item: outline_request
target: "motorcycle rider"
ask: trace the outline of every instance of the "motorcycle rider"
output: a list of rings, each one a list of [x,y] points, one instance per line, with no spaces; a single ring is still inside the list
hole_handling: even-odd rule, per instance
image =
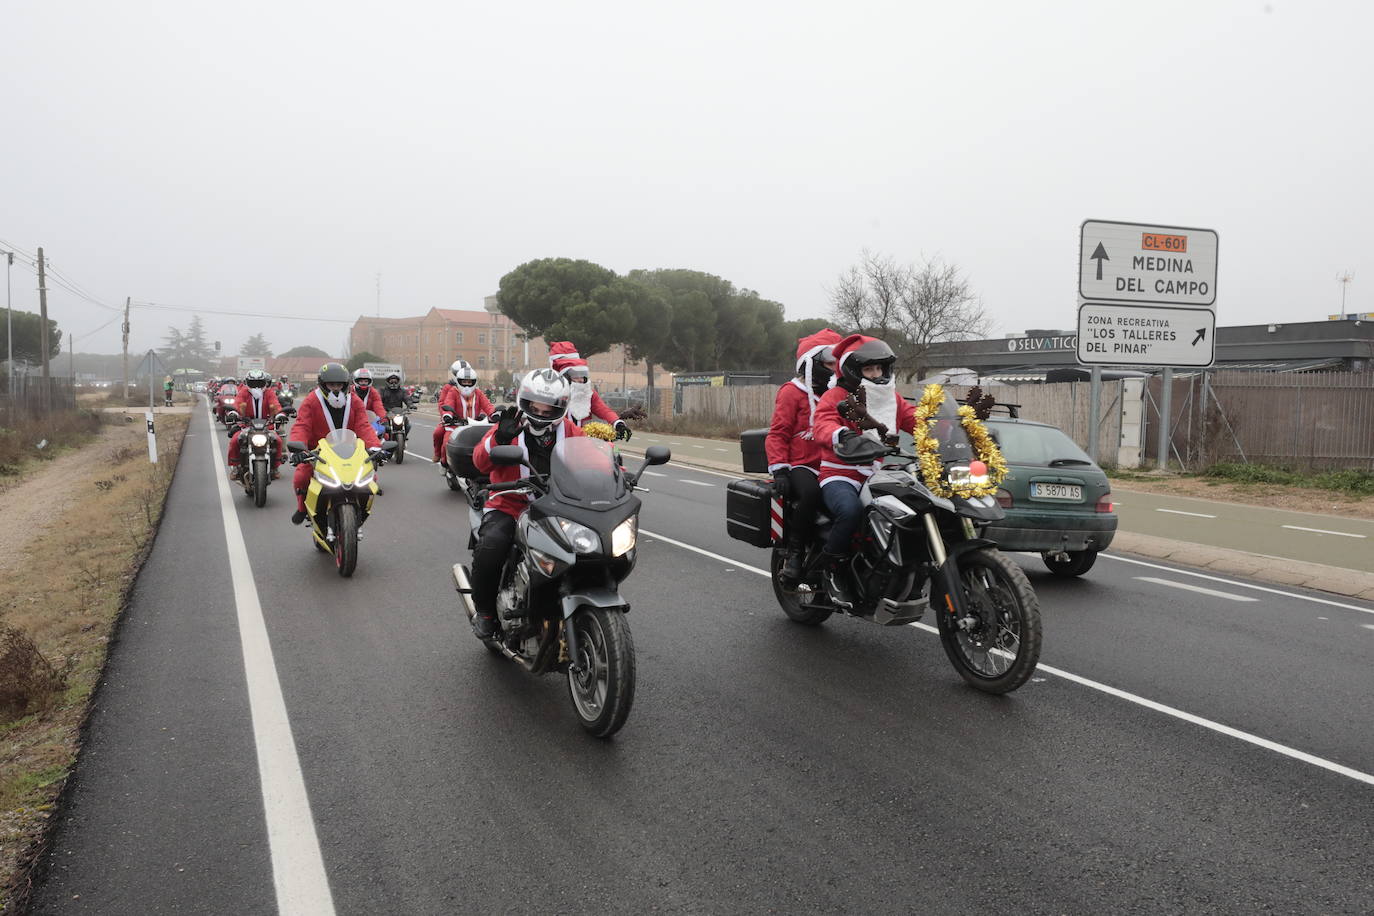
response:
[[[225,377],[220,382],[214,393],[215,405],[214,411],[217,422],[224,422],[224,409],[222,403],[223,398],[237,398],[238,388],[238,382],[232,377]]]
[[[377,419],[384,422],[387,416],[386,408],[378,391],[372,385],[373,380],[370,370],[364,367],[353,372],[353,383],[354,391],[363,402],[365,409],[375,414]]]
[[[528,457],[528,462],[538,474],[548,474],[553,446],[571,436],[583,436],[583,432],[567,415],[571,387],[566,379],[550,368],[530,371],[522,380],[517,393],[517,407],[505,408],[500,421],[488,431],[473,452],[473,464],[494,483],[509,482],[529,476],[530,470],[527,466],[496,465],[490,460],[490,449],[497,445],[518,444]],[[476,616],[473,622],[474,631],[479,638],[489,638],[497,633],[496,602],[501,572],[515,536],[516,522],[531,500],[529,494],[518,492],[498,492],[490,495],[486,501],[472,561],[472,595]]]
[[[862,434],[888,442],[899,431],[913,432],[916,419],[915,408],[898,394],[892,382],[896,356],[885,341],[854,333],[833,346],[836,368],[831,388],[821,399],[816,410],[813,435],[821,450],[819,480],[823,501],[834,523],[825,543],[822,559],[827,588],[837,604],[852,606],[855,599],[845,567],[852,538],[864,511],[858,491],[880,464],[876,461],[865,467],[839,461],[834,450],[839,443]]]
[[[571,385],[569,414],[579,425],[592,417],[610,424],[615,430],[617,439],[629,441],[631,434],[630,428],[601,398],[590,383],[588,363],[580,357],[574,345],[568,341],[561,341],[550,344],[550,363],[554,370],[567,378]]]
[[[384,386],[379,393],[383,407],[389,411],[406,407],[406,394],[401,385],[400,375],[394,372],[386,377]]]
[[[769,472],[774,477],[774,493],[786,504],[792,499],[792,510],[788,517],[787,558],[781,574],[783,579],[794,581],[802,576],[805,546],[811,539],[821,501],[819,481],[822,448],[812,435],[817,405],[828,389],[836,365],[832,347],[842,341],[839,333],[827,328],[799,340],[796,360],[797,376],[778,389],[770,429],[765,441]]]
[[[472,366],[464,360],[459,359],[450,365],[450,381],[443,387],[438,399],[438,407],[441,417],[450,417],[460,420],[484,420],[492,414],[493,406],[488,398],[476,385],[476,373]],[[444,457],[443,453],[445,428],[447,424],[442,423],[435,428],[433,436],[435,462],[442,464]]]
[[[317,388],[303,398],[290,433],[290,440],[304,443],[308,449],[314,449],[319,441],[335,430],[351,429],[373,455],[382,444],[366,418],[366,409],[361,399],[350,390],[350,374],[342,364],[331,362],[322,366],[317,377]],[[293,479],[293,487],[297,496],[297,508],[291,519],[293,524],[300,525],[307,517],[305,497],[313,471],[311,462],[302,461],[297,464]]]
[[[244,384],[238,388],[235,407],[239,417],[238,425],[230,439],[228,458],[230,480],[239,480],[241,471],[239,445],[240,436],[248,426],[248,421],[255,418],[262,418],[271,421],[282,410],[274,391],[268,384],[269,378],[263,370],[254,369],[246,373]],[[270,457],[273,479],[279,478],[280,442],[274,442],[273,451]]]

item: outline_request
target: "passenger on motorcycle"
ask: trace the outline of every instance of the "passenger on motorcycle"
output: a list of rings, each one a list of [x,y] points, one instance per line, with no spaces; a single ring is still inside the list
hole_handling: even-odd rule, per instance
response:
[[[289,439],[304,443],[308,449],[315,449],[320,440],[335,430],[351,429],[372,454],[382,445],[366,417],[366,410],[361,399],[350,391],[350,376],[348,370],[340,363],[328,363],[321,368],[317,380],[317,388],[302,398]],[[308,462],[299,462],[294,473],[293,486],[297,496],[297,507],[291,522],[298,525],[306,519],[305,495],[313,472],[313,465]]]
[[[819,480],[822,449],[812,434],[817,405],[828,389],[836,365],[832,347],[842,341],[839,333],[827,328],[799,340],[796,365],[797,376],[779,388],[769,431],[765,441],[769,472],[774,476],[774,493],[785,503],[791,500],[792,509],[788,515],[787,559],[782,571],[782,579],[795,580],[802,575],[805,549],[814,532],[816,516],[821,503]]]
[[[580,357],[574,345],[566,340],[550,344],[550,362],[553,369],[568,379],[571,385],[569,416],[579,425],[593,417],[614,427],[617,439],[630,440],[631,429],[601,398],[590,383],[588,363]]]
[[[834,446],[861,433],[883,441],[894,440],[898,431],[913,432],[915,423],[915,410],[896,390],[892,380],[895,355],[886,342],[854,333],[833,347],[837,366],[831,389],[822,397],[817,407],[813,434],[822,451],[819,481],[825,506],[834,523],[827,538],[822,559],[826,584],[832,597],[841,604],[853,605],[854,593],[844,569],[853,536],[863,512],[859,492],[866,479],[874,473],[880,462],[864,467],[838,461]]]
[[[230,480],[238,480],[240,476],[239,453],[239,439],[251,419],[262,418],[270,421],[282,411],[275,392],[268,384],[269,378],[263,370],[253,369],[246,374],[244,384],[238,388],[235,409],[239,417],[238,427],[230,438],[228,458]],[[275,440],[270,458],[273,480],[279,476],[278,467],[280,463],[280,442]]]
[[[553,446],[569,437],[585,435],[567,415],[570,383],[550,368],[529,372],[521,382],[517,394],[517,408],[504,408],[500,422],[489,430],[474,450],[472,463],[494,483],[510,482],[530,476],[527,466],[496,465],[490,460],[490,449],[497,445],[518,444],[528,457],[528,462],[540,475],[549,473]],[[526,509],[531,497],[523,492],[500,492],[491,494],[486,501],[472,564],[472,597],[476,615],[473,622],[475,634],[482,639],[491,637],[497,631],[496,602],[501,572],[515,536],[516,520]]]
[[[365,409],[372,412],[379,421],[385,421],[387,415],[385,406],[379,393],[372,385],[373,379],[369,369],[362,367],[355,371],[353,375],[353,381],[354,391],[363,402]]]
[[[450,417],[460,420],[484,420],[492,414],[493,407],[489,399],[476,385],[476,372],[470,364],[460,358],[450,366],[450,382],[443,386],[438,402],[438,406],[441,417]],[[442,463],[443,459],[445,424],[440,423],[435,429],[433,436],[435,463]]]
[[[273,387],[278,394],[285,393],[291,393],[288,375],[283,374],[273,383]]]

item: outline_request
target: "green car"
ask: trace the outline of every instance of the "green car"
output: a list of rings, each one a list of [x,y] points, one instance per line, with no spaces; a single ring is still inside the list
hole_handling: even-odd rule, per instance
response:
[[[1110,481],[1098,465],[1069,437],[1055,426],[1019,419],[993,417],[985,422],[1005,457],[1009,471],[996,495],[1007,517],[988,526],[983,534],[1005,551],[1039,551],[1050,572],[1066,578],[1085,574],[1094,564],[1098,553],[1110,546],[1119,523],[1111,502]]]

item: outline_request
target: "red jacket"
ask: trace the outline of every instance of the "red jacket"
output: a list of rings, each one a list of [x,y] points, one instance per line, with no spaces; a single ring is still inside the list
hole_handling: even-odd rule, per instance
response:
[[[322,389],[316,388],[302,397],[288,441],[302,442],[310,449],[314,449],[322,439],[334,430],[329,412],[321,401]],[[352,430],[368,449],[379,447],[381,443],[366,417],[364,403],[354,394],[350,393],[345,409],[344,427]]]
[[[512,466],[494,464],[489,455],[494,443],[497,427],[493,426],[474,449],[473,462],[479,471],[489,476],[493,483],[509,482],[528,477],[529,469],[524,465]],[[485,504],[484,509],[502,511],[517,519],[525,510],[532,497],[528,493],[514,492],[498,492],[490,495]],[[566,417],[560,422],[555,445],[570,436],[584,436],[582,430],[570,419]],[[528,458],[528,450],[525,443],[526,431],[522,429],[511,444],[520,446]]]
[[[804,467],[819,472],[822,454],[820,445],[813,438],[810,399],[804,383],[799,379],[793,379],[778,389],[772,420],[765,444],[769,473],[781,468]]]
[[[467,399],[460,394],[460,387],[451,383],[444,384],[438,404],[441,416],[448,413],[462,419],[473,419],[490,416],[494,408],[487,396],[474,385],[469,390],[474,393]]]
[[[368,393],[366,398],[361,398],[364,404],[364,408],[376,415],[378,419],[384,420],[388,416],[381,399],[380,394],[374,386],[367,386]],[[356,388],[353,393],[357,394]]]
[[[252,390],[245,383],[238,388],[235,408],[242,419],[250,419],[260,416],[266,419],[270,420],[283,410],[272,387],[264,388],[260,403],[265,411],[261,414],[255,413],[254,408],[255,401],[252,396]]]
[[[845,429],[858,430],[854,424],[840,417],[837,406],[849,396],[849,392],[838,385],[828,391],[817,406],[813,435],[821,451],[821,462],[819,476],[821,486],[840,479],[859,488],[880,464],[875,461],[869,466],[854,465],[838,461],[834,451],[840,432]],[[898,431],[913,432],[916,418],[915,408],[897,393],[894,387],[892,395],[897,401],[897,430],[890,430],[893,434]]]
[[[591,397],[591,415],[596,417],[608,423],[613,424],[619,419],[618,414],[607,406],[600,396],[598,392],[593,390]]]

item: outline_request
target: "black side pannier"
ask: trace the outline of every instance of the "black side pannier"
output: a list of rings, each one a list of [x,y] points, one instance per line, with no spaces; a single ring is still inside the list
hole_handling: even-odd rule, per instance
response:
[[[773,490],[771,482],[751,479],[743,479],[730,482],[727,487],[726,524],[728,534],[733,538],[758,547],[769,547],[773,546],[772,529],[772,514]]]
[[[765,440],[769,430],[764,428],[743,431],[740,435],[740,439],[743,467],[744,473],[768,473],[768,462],[766,454]]]
[[[449,439],[446,448],[446,458],[449,466],[458,476],[471,479],[483,476],[472,462],[472,454],[476,447],[491,428],[490,424],[470,425],[460,427]]]

